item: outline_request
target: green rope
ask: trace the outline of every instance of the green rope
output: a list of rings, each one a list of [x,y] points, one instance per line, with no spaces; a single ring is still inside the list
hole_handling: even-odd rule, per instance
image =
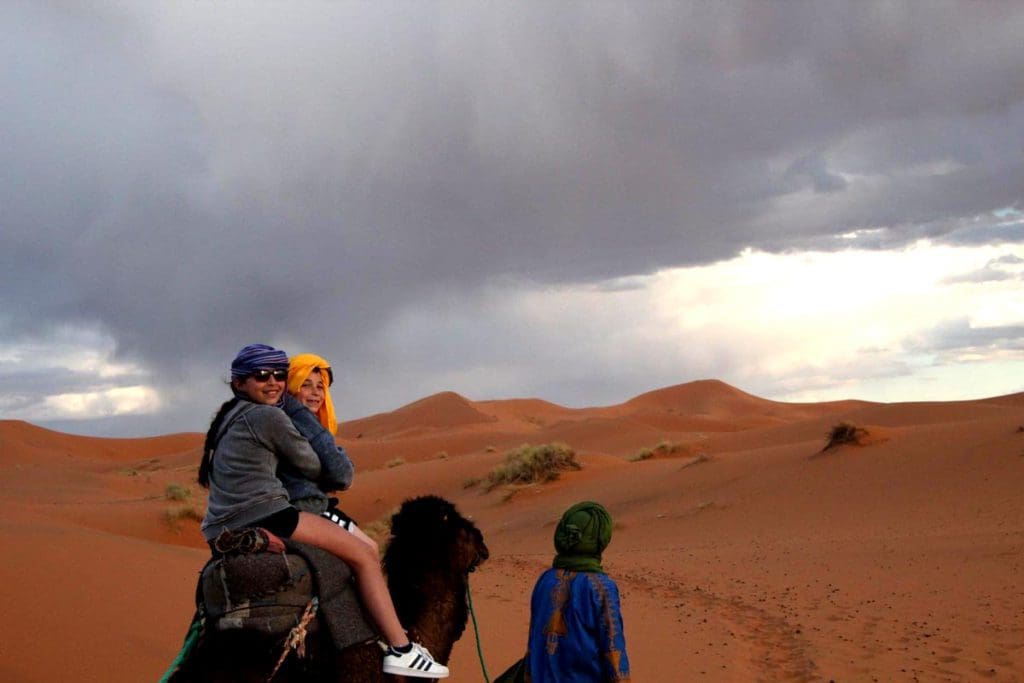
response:
[[[467,576],[466,589],[467,601],[472,619],[474,630],[478,655],[480,662],[485,683],[490,683],[490,679],[486,667],[482,650],[479,630],[475,613],[473,606],[471,593]]]
[[[173,662],[158,683],[167,683],[192,651],[202,632],[204,620],[198,610],[194,617],[181,649]]]

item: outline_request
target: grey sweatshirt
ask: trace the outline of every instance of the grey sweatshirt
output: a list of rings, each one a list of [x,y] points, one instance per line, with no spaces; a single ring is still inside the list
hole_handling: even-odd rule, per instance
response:
[[[212,461],[207,512],[201,526],[204,537],[211,542],[225,528],[234,530],[245,527],[289,507],[288,492],[276,475],[279,463],[286,463],[308,479],[316,480],[320,472],[320,462],[310,444],[297,430],[288,416],[278,407],[241,400],[224,418]]]

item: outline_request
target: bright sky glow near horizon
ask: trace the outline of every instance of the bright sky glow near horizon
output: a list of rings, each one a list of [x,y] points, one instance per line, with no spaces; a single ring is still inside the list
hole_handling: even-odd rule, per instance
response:
[[[448,389],[477,400],[533,396],[568,406],[611,405],[653,389],[710,377],[774,401],[946,401],[1024,392],[1024,72],[1024,7],[1013,3],[622,3],[396,4],[86,3],[14,1],[1,7],[0,123],[6,133],[0,191],[0,419],[20,419],[75,433],[133,436],[202,430],[226,393],[227,366],[238,347],[257,341],[331,358],[338,378],[333,393],[343,418],[363,417]]]

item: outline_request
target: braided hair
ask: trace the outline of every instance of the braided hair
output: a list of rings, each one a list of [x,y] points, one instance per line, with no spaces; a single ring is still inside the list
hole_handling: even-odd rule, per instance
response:
[[[217,445],[217,436],[227,413],[239,402],[240,398],[235,396],[224,403],[219,409],[213,419],[205,438],[202,456],[198,472],[198,483],[204,487],[209,489],[209,478],[212,465],[212,458]]]

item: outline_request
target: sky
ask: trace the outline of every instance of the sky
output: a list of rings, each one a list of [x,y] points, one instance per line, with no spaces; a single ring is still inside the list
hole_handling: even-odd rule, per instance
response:
[[[133,437],[203,430],[228,392],[229,361],[253,341],[330,358],[336,379],[332,394],[343,420],[388,411],[442,390],[474,400],[534,397],[573,407],[611,405],[661,387],[712,377],[764,398],[798,402],[853,398],[889,402],[980,398],[1024,391],[1024,6],[1015,2],[239,2],[80,2],[7,0],[0,4],[0,323],[0,416],[79,434]]]

